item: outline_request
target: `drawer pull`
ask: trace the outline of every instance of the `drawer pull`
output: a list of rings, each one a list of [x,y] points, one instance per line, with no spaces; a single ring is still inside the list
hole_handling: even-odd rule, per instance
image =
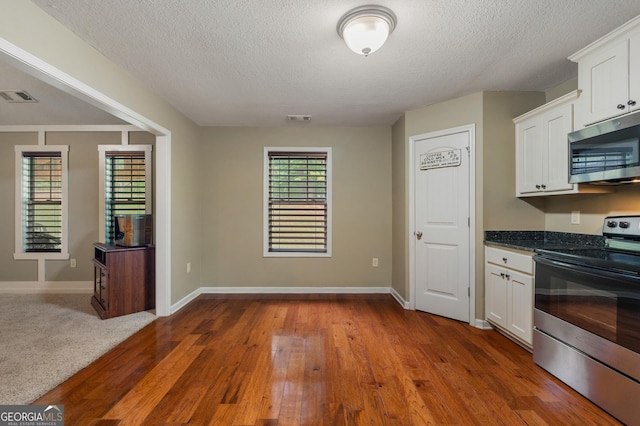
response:
[[[507,263],[508,259],[509,258],[503,257],[502,259],[504,263]]]

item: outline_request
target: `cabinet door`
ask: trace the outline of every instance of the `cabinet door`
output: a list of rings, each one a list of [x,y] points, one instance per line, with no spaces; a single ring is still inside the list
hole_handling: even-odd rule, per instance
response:
[[[536,117],[520,122],[516,126],[516,196],[529,193],[542,192],[541,186],[543,182],[543,159],[546,154],[543,152],[544,146],[540,143],[541,137],[541,117]]]
[[[485,303],[486,317],[496,324],[506,328],[507,326],[507,279],[504,278],[505,269],[487,263],[485,266]]]
[[[630,37],[629,52],[629,72],[630,76],[629,87],[629,100],[635,102],[635,105],[631,106],[631,110],[636,110],[640,109],[640,32],[631,38]]]
[[[527,343],[532,344],[533,324],[533,277],[513,271],[509,271],[508,298],[507,307],[508,305],[508,320],[507,329]]]
[[[626,108],[629,94],[629,40],[625,39],[606,50],[587,57],[579,63],[579,80],[582,91],[580,106],[579,120],[577,124],[581,127],[624,113],[627,109],[618,109],[618,105],[622,105]]]
[[[109,292],[108,273],[107,269],[95,265],[94,268],[95,280],[94,287],[95,297],[105,310],[109,310]]]
[[[94,296],[98,302],[99,301],[101,300],[101,291],[102,279],[101,268],[98,266],[94,264]]]
[[[569,183],[568,144],[568,139],[567,135],[572,131],[573,123],[573,103],[557,106],[543,115],[542,120],[542,126],[545,132],[542,143],[546,143],[547,159],[544,163],[543,169],[545,192],[554,191],[564,191],[573,189],[574,185]]]

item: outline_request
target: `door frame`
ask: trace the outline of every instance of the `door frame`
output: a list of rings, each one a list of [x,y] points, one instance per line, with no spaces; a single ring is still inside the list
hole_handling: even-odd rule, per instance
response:
[[[476,217],[475,162],[476,158],[475,123],[456,127],[412,136],[407,139],[407,161],[406,166],[408,173],[408,187],[407,191],[408,201],[408,230],[407,241],[409,257],[409,309],[416,310],[416,251],[415,246],[416,240],[414,234],[416,227],[414,190],[415,192],[415,172],[414,168],[415,158],[415,145],[417,141],[430,138],[435,138],[465,132],[469,132],[469,246],[469,277],[470,281],[469,308],[469,325],[475,325],[476,279],[475,269],[476,261],[475,235],[476,231],[475,221]]]

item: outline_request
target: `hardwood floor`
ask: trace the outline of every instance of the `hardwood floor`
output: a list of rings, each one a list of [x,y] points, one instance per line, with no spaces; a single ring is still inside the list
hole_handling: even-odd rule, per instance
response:
[[[172,316],[157,320],[64,383],[37,400],[37,404],[64,404],[67,425],[208,425],[418,425],[441,424],[482,425],[615,425],[619,422],[534,364],[529,353],[494,331],[477,329],[462,323],[419,312],[405,310],[389,295],[203,295]]]

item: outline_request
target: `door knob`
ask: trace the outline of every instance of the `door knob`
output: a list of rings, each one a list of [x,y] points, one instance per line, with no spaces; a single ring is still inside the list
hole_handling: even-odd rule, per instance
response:
[[[417,238],[417,240],[421,240],[423,233],[419,231],[415,233],[415,234]]]

